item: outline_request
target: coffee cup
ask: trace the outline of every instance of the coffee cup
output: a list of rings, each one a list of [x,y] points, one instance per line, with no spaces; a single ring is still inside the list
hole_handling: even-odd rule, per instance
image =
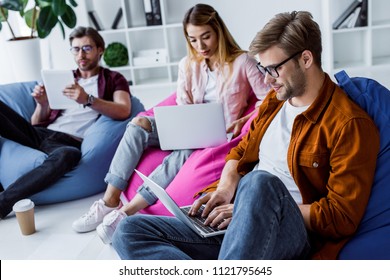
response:
[[[34,202],[29,199],[23,199],[19,201],[14,204],[13,209],[14,213],[15,212],[19,225],[20,228],[23,235],[28,235],[32,234],[36,231],[35,227],[34,212]]]

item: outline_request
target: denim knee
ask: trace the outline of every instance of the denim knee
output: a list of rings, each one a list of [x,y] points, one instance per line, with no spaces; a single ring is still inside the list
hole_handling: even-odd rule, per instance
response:
[[[77,148],[69,146],[66,146],[55,149],[49,156],[55,158],[60,161],[65,163],[69,166],[76,166],[81,159],[82,154],[81,151]]]
[[[127,139],[128,137],[133,138],[131,137],[135,137],[141,133],[143,134],[147,134],[148,133],[145,129],[140,126],[137,125],[130,122],[127,123],[126,129],[124,133],[123,138]]]
[[[116,228],[112,239],[112,245],[115,249],[120,248],[124,245],[126,239],[126,242],[129,241],[129,236],[130,236],[126,229],[130,224],[130,228],[131,228],[132,224],[131,220],[137,216],[128,216],[119,223]]]
[[[118,249],[120,247],[122,242],[123,242],[124,226],[123,224],[125,223],[124,221],[133,216],[128,216],[119,223],[116,228],[114,232],[114,234],[112,238],[112,245],[115,249],[118,245]]]
[[[287,190],[282,181],[277,177],[266,171],[260,170],[256,170],[247,174],[240,180],[238,188],[236,200],[245,200],[245,203],[257,204],[259,198],[265,197],[269,197],[273,195],[279,196],[284,194]]]
[[[132,215],[134,216],[129,216],[122,220],[118,225],[114,233],[112,240],[112,246],[117,252],[121,259],[129,259],[131,255],[135,249],[138,239],[143,237],[143,234],[137,234],[140,230],[142,223],[143,215]]]
[[[143,116],[142,118],[146,119],[150,124],[151,128],[151,131],[146,130],[146,129],[139,125],[130,121],[127,125],[126,131],[125,134],[129,134],[131,138],[132,137],[136,137],[141,133],[145,135],[146,137],[147,145],[150,146],[159,146],[159,140],[155,121],[154,117],[148,116]]]

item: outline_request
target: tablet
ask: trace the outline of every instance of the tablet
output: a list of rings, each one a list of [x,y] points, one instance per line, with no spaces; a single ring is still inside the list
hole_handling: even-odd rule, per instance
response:
[[[51,109],[64,109],[77,108],[81,106],[74,100],[67,98],[69,97],[64,96],[63,91],[66,86],[74,83],[74,78],[72,70],[56,70],[42,69],[41,72],[42,79],[45,87],[48,99],[49,105]]]

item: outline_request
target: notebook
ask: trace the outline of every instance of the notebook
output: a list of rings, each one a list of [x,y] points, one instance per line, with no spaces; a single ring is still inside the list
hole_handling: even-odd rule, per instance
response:
[[[191,207],[192,206],[187,206],[179,207],[175,202],[163,188],[146,176],[136,169],[135,171],[156,196],[171,213],[177,218],[201,236],[204,237],[208,237],[222,234],[226,232],[226,229],[220,229],[209,226],[204,225],[205,218],[201,217],[201,214],[204,208],[203,205],[199,210],[197,216],[189,216],[188,213]]]
[[[228,138],[223,112],[222,104],[218,103],[206,103],[202,104],[197,104],[173,106],[161,106],[153,108],[160,142],[160,146],[162,150],[197,149],[202,148],[214,147],[227,142]]]
[[[42,79],[45,87],[48,99],[49,105],[51,109],[65,109],[76,108],[80,107],[80,104],[73,100],[63,95],[63,91],[67,85],[74,84],[74,78],[72,70],[60,70],[42,69],[41,72]]]

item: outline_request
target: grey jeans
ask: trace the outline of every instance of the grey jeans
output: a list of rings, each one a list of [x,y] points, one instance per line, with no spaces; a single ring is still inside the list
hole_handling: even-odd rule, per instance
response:
[[[137,165],[142,155],[146,148],[154,146],[159,148],[159,140],[154,117],[144,117],[149,120],[152,128],[151,133],[141,127],[129,122],[111,163],[109,170],[104,181],[123,191],[127,188],[129,179]],[[148,176],[150,178],[162,187],[165,188],[170,184],[192,152],[194,150],[173,150],[168,156],[164,158],[163,162]],[[139,187],[138,191],[147,202],[150,205],[154,204],[157,199],[154,194],[150,191],[148,187],[143,184]]]

